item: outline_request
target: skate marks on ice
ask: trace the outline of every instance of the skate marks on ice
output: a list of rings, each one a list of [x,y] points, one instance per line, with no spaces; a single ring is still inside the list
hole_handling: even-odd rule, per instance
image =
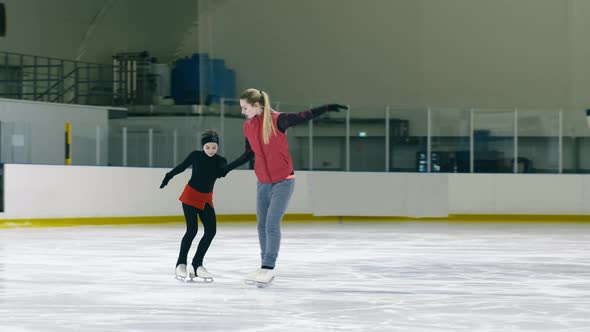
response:
[[[590,323],[590,287],[590,260],[587,253],[590,248],[590,225],[565,226],[559,225],[450,225],[410,223],[367,227],[362,224],[341,226],[351,232],[333,232],[329,235],[319,230],[309,231],[319,240],[317,245],[310,247],[308,234],[286,236],[286,246],[305,248],[306,256],[302,259],[292,251],[283,250],[283,260],[288,260],[291,269],[280,274],[283,287],[287,280],[292,280],[292,287],[312,291],[319,299],[338,295],[352,302],[354,298],[366,298],[368,307],[375,306],[369,316],[379,312],[395,316],[394,326],[401,329],[419,326],[426,328],[446,328],[454,331],[504,326],[502,321],[518,330],[566,330]],[[452,327],[451,322],[464,322]]]
[[[590,228],[571,225],[531,227],[448,225],[419,223],[383,224],[285,224],[275,279],[270,287],[261,289],[244,283],[245,274],[259,266],[258,241],[254,225],[219,225],[217,236],[206,257],[205,265],[217,276],[213,284],[199,285],[171,281],[182,227],[147,226],[121,227],[81,227],[50,229],[9,229],[0,232],[3,249],[0,261],[4,295],[0,301],[0,330],[87,331],[143,330],[156,331],[192,328],[197,322],[200,328],[215,331],[240,330],[250,331],[267,330],[303,331],[310,330],[434,331],[516,330],[521,331],[583,331],[590,323]]]

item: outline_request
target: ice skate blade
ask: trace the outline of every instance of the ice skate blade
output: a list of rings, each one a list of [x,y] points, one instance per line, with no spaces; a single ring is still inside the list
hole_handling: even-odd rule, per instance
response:
[[[203,279],[201,280],[205,283],[210,283],[214,282],[214,279],[211,277],[197,277],[201,279]]]
[[[192,278],[186,281],[188,283],[211,283],[215,280],[212,278],[208,278],[210,277],[205,278],[199,277],[194,277],[196,278]]]
[[[265,288],[267,287],[273,282],[274,278],[274,277],[268,282],[261,282],[255,281],[256,287],[259,288]]]

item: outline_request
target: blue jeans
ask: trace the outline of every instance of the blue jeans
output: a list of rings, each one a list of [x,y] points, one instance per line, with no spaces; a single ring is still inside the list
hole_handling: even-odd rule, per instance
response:
[[[274,183],[257,183],[257,214],[258,230],[261,252],[262,265],[267,266],[274,267],[279,252],[281,237],[281,231],[280,226],[282,218],[286,211],[295,186],[295,179],[288,179]]]

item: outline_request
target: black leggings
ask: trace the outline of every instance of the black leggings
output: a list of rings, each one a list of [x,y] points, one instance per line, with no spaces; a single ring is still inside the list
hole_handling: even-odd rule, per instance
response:
[[[192,264],[195,269],[203,264],[203,259],[216,233],[216,217],[215,210],[208,204],[205,205],[205,209],[201,210],[183,203],[182,204],[186,222],[186,231],[182,239],[180,249],[177,265],[182,264],[187,264],[187,255],[192,243],[197,233],[198,223],[197,215],[199,215],[204,228],[204,234],[198,245],[197,251],[193,259]]]

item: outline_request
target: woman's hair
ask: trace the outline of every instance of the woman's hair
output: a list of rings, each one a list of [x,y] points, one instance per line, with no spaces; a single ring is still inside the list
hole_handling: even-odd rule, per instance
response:
[[[273,122],[271,112],[273,111],[270,106],[270,100],[268,96],[264,91],[256,89],[251,88],[246,90],[240,95],[240,99],[247,100],[245,101],[251,105],[253,105],[258,102],[263,109],[263,143],[268,144],[272,134],[276,134],[276,130]]]

